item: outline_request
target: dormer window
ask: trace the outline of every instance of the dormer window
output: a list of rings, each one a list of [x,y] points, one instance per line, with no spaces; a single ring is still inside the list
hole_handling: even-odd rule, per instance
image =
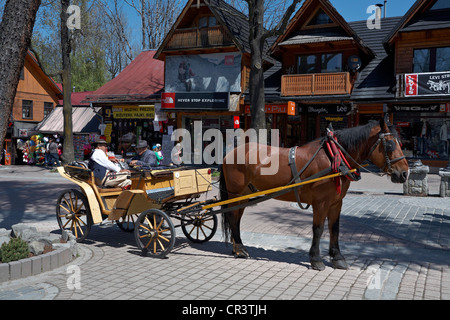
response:
[[[332,24],[334,23],[332,19],[321,9],[320,8],[312,20],[310,21],[309,26],[320,25],[325,25]]]

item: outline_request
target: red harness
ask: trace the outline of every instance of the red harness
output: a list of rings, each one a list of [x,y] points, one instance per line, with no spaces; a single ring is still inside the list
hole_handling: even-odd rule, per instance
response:
[[[325,141],[326,149],[329,154],[331,162],[332,173],[337,173],[341,171],[348,171],[352,169],[349,163],[341,150],[336,144],[337,138],[333,132],[329,130],[327,134],[328,139]],[[360,175],[359,171],[354,172],[356,173],[350,174],[352,173],[345,174],[345,177],[351,181],[356,181],[360,179]],[[335,178],[336,189],[338,194],[341,194],[341,180],[340,176]]]

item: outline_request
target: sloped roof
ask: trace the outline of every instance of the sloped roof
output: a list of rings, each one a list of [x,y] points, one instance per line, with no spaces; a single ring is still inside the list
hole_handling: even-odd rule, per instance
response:
[[[87,96],[84,102],[93,103],[141,103],[150,101],[159,100],[164,87],[164,62],[154,59],[155,50],[147,50],[140,53],[119,75],[91,94]]]
[[[101,124],[101,117],[95,113],[101,109],[99,108],[94,108],[83,106],[73,106],[72,110],[73,134],[90,133],[97,132],[99,124]],[[43,133],[64,133],[64,124],[63,107],[58,106],[42,121],[36,126],[36,130]]]
[[[369,29],[365,21],[349,22],[351,26],[376,55],[360,73],[358,78],[354,85],[351,97],[355,100],[368,99],[390,99],[395,97],[395,93],[394,89],[396,84],[394,63],[394,57],[385,51],[383,45],[383,39],[403,17],[394,17],[390,18],[383,18],[381,21],[381,29]]]
[[[393,27],[383,40],[384,46],[388,52],[389,51],[394,40],[400,32],[416,31],[421,30],[428,30],[450,28],[450,22],[449,18],[450,13],[450,9],[445,9],[429,10],[438,0],[417,0],[403,17],[398,21],[397,25]]]
[[[277,39],[272,45],[270,51],[273,55],[279,45],[304,43],[323,42],[332,41],[355,40],[355,41],[359,48],[369,56],[373,56],[374,54],[370,49],[333,6],[328,0],[306,0],[290,21],[285,32],[277,38]],[[307,32],[303,30],[300,30],[301,17],[305,15],[307,11],[311,9],[313,5],[322,7],[325,12],[340,28],[316,28],[321,30],[316,30],[313,28],[308,28]]]

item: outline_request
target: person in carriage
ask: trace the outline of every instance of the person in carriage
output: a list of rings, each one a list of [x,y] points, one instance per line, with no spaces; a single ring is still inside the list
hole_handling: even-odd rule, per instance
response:
[[[96,184],[100,186],[111,187],[119,187],[123,189],[129,189],[131,186],[131,181],[128,177],[130,171],[122,169],[118,163],[119,161],[116,159],[108,160],[107,150],[108,152],[108,145],[106,141],[100,138],[96,143],[96,147],[91,156],[88,167],[93,171],[95,178]]]

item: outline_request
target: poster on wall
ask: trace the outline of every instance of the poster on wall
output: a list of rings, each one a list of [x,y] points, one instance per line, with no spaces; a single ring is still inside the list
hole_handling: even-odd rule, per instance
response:
[[[446,95],[450,95],[450,72],[436,72],[432,73],[405,74],[405,97],[414,96],[427,96]]]
[[[170,56],[166,57],[165,68],[165,92],[181,93],[190,92],[241,92],[241,53],[230,52],[232,53],[221,53],[177,56]]]

